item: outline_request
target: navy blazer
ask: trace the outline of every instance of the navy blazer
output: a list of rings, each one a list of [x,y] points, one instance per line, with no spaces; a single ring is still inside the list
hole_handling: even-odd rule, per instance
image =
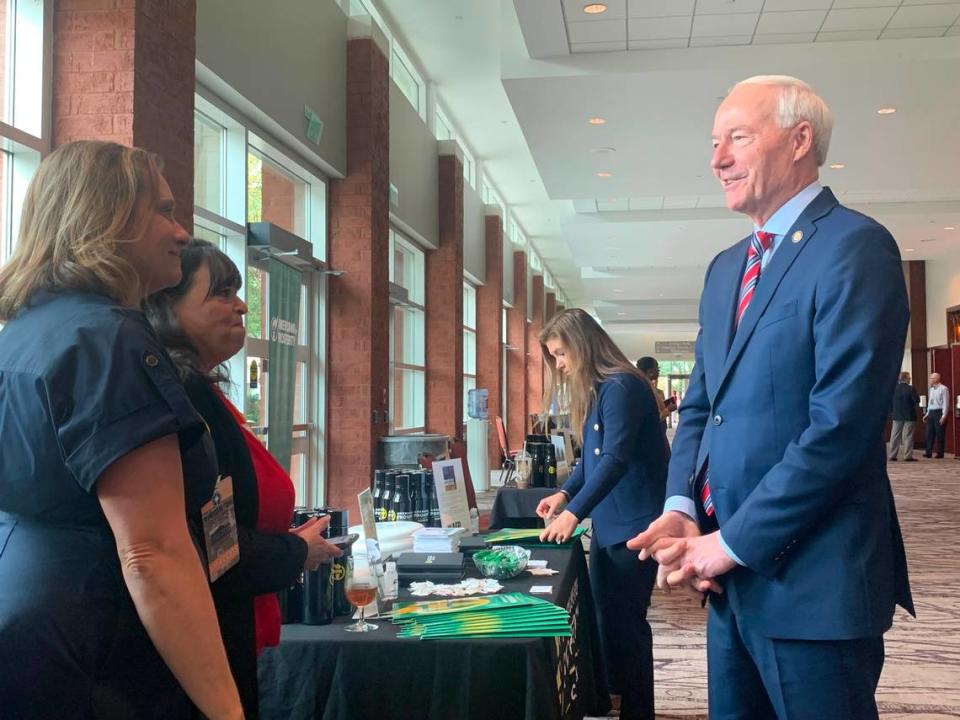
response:
[[[712,498],[723,539],[747,567],[738,567],[721,579],[734,612],[770,637],[819,640],[876,637],[890,627],[896,603],[913,612],[904,549],[885,463],[884,424],[902,358],[909,311],[899,252],[891,233],[873,220],[839,205],[831,191],[825,188],[799,217],[774,254],[735,333],[734,315],[750,237],[719,254],[709,266],[700,305],[700,324],[694,368],[682,407],[669,471],[668,496],[685,495],[697,502],[695,480],[708,459]]]
[[[664,502],[669,451],[661,428],[656,400],[648,382],[632,374],[621,373],[609,377],[596,386],[597,398],[583,424],[582,458],[562,488],[571,498],[567,508],[580,520],[591,515],[593,530],[592,541],[602,548],[624,542],[644,530],[660,513]]]

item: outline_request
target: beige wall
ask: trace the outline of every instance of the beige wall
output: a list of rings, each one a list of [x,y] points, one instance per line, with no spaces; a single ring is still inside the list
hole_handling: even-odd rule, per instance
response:
[[[960,305],[960,252],[955,252],[935,259],[927,260],[925,270],[926,282],[927,331],[928,347],[946,345],[946,308]]]
[[[197,61],[263,113],[264,118],[250,117],[256,123],[269,116],[264,129],[278,136],[278,140],[295,142],[327,164],[334,173],[346,173],[346,58],[347,18],[334,0],[285,0],[282,6],[257,0],[197,0]],[[318,114],[325,124],[319,144],[311,143],[306,136],[305,104]]]
[[[390,206],[391,213],[419,235],[419,239],[435,249],[439,246],[438,190],[439,175],[438,157],[438,143],[409,101],[391,80],[390,87],[390,181],[399,190],[399,204]]]

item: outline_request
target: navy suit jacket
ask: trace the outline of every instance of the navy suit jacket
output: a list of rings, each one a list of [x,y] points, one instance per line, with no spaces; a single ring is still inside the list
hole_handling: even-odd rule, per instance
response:
[[[747,567],[738,567],[720,579],[736,615],[769,637],[814,640],[876,637],[891,626],[895,603],[913,612],[903,544],[886,467],[883,427],[902,358],[909,311],[899,251],[890,233],[875,221],[840,205],[830,190],[825,188],[801,214],[766,267],[738,330],[734,331],[734,315],[750,237],[719,254],[708,267],[701,301],[695,365],[681,409],[669,472],[668,495],[696,496],[696,477],[708,460],[712,498],[723,539]]]
[[[669,451],[661,428],[657,403],[649,382],[627,372],[611,376],[596,386],[597,397],[583,425],[582,458],[562,488],[572,498],[566,508],[581,520],[590,515],[593,522],[592,541],[602,548],[624,542],[644,530],[661,512],[664,500]]]

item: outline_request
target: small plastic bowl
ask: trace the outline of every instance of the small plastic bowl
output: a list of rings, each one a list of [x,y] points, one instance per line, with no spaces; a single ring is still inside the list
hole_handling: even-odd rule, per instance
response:
[[[501,580],[512,578],[523,572],[526,568],[530,555],[530,549],[515,545],[503,545],[474,552],[473,559],[475,564],[480,573],[485,577]]]

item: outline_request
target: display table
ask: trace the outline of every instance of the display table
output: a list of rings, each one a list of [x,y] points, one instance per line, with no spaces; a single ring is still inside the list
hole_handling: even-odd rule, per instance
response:
[[[490,514],[490,529],[511,528],[531,528],[544,527],[542,520],[536,515],[536,508],[542,499],[559,491],[557,488],[524,488],[502,487],[497,492]]]
[[[346,633],[346,617],[326,626],[284,625],[279,647],[266,649],[259,661],[260,707],[263,720],[522,720],[571,720],[589,714],[605,714],[608,704],[584,553],[579,543],[568,549],[533,549],[532,558],[545,560],[560,573],[550,576],[523,575],[503,582],[505,592],[527,592],[532,585],[553,585],[553,594],[543,596],[571,611],[573,638],[532,638],[415,640],[398,638],[396,628],[385,618],[373,620],[381,629],[370,633]],[[414,599],[402,588],[400,600]]]

